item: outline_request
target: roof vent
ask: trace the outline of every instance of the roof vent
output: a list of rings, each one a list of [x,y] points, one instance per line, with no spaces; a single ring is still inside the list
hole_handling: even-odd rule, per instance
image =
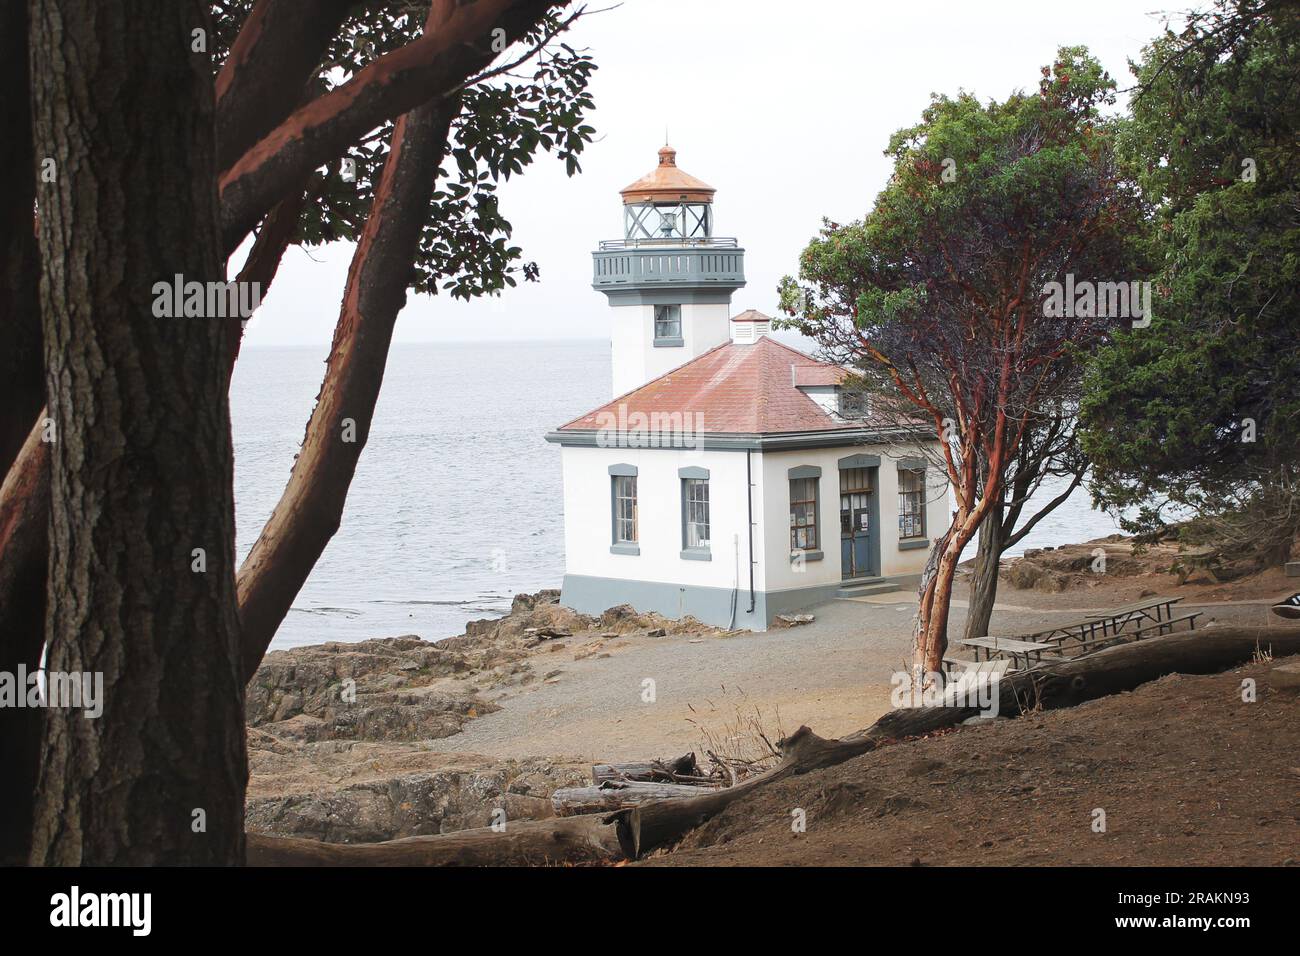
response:
[[[760,337],[770,334],[772,321],[770,317],[756,310],[750,309],[736,316],[731,319],[731,337],[733,342],[740,344],[750,344],[757,341]]]

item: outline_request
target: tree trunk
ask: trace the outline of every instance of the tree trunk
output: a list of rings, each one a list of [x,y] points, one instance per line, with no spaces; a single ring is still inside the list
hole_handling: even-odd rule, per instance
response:
[[[157,317],[153,287],[158,281],[222,282],[215,175],[211,65],[206,55],[191,52],[194,29],[211,31],[204,2],[35,0],[31,27],[36,151],[57,161],[58,181],[40,186],[42,299],[49,412],[58,431],[51,447],[51,513],[47,668],[84,677],[102,710],[47,707],[31,853],[32,863],[59,865],[238,864],[243,859],[243,810],[247,771],[237,615],[234,602],[232,460],[226,382],[229,324],[215,317]]]
[[[994,508],[980,525],[978,536],[978,546],[971,580],[969,606],[964,633],[966,638],[987,636],[996,598],[1000,568],[1000,560],[1003,548],[1003,516],[1000,508]]]
[[[980,519],[979,508],[972,513],[958,512],[946,534],[934,547],[923,576],[921,591],[922,600],[918,610],[914,635],[913,660],[912,666],[914,686],[920,688],[928,683],[928,676],[939,672],[942,668],[942,660],[947,648],[947,629],[952,587],[961,553]]]
[[[293,471],[281,498],[243,564],[238,577],[239,608],[244,634],[243,675],[251,679],[292,602],[340,523],[349,487],[369,431],[383,376],[394,323],[406,299],[406,287],[433,190],[434,174],[445,150],[449,125],[459,109],[459,97],[423,106],[399,119],[371,211],[352,260],[324,381]]]

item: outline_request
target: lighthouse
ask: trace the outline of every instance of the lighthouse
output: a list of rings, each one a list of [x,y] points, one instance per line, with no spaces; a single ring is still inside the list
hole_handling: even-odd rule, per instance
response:
[[[675,150],[667,144],[659,150],[657,167],[622,190],[623,238],[602,241],[593,253],[593,288],[605,294],[613,312],[611,340],[613,395],[621,395],[729,340],[732,293],[744,286],[744,251],[735,238],[715,237],[713,200],[716,190],[677,166]]]
[[[744,286],[743,251],[735,239],[714,236],[714,188],[678,168],[674,149],[664,146],[655,169],[622,190],[623,238],[602,242],[594,253],[593,287],[607,297],[612,313],[613,399],[551,431],[545,439],[560,446],[564,488],[565,566],[561,603],[593,616],[620,605],[730,628],[767,629],[777,614],[916,585],[927,562],[932,530],[947,527],[946,471],[940,442],[920,439],[853,386],[849,371],[801,352],[772,337],[772,318],[751,307],[731,316],[731,294]]]

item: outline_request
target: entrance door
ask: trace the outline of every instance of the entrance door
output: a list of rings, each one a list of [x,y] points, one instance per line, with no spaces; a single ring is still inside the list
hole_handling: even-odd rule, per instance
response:
[[[875,468],[864,467],[840,469],[840,500],[842,575],[844,579],[876,576],[879,572],[874,565],[873,537],[877,534],[876,515]]]

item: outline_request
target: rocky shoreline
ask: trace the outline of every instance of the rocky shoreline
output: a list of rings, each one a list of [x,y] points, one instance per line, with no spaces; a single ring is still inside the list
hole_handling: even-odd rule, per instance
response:
[[[558,604],[558,590],[517,595],[506,617],[468,622],[465,634],[431,643],[413,635],[348,643],[331,642],[269,653],[248,687],[247,712],[250,773],[246,818],[249,830],[335,842],[370,842],[487,826],[499,807],[509,819],[538,819],[553,815],[549,797],[555,789],[587,782],[591,766],[569,755],[547,755],[505,762],[477,755],[439,752],[438,741],[459,733],[467,722],[500,709],[510,693],[530,683],[557,679],[554,651],[569,649],[577,657],[606,655],[621,643],[675,634],[708,635],[725,633],[689,618],[677,622],[619,605],[594,618]]]

